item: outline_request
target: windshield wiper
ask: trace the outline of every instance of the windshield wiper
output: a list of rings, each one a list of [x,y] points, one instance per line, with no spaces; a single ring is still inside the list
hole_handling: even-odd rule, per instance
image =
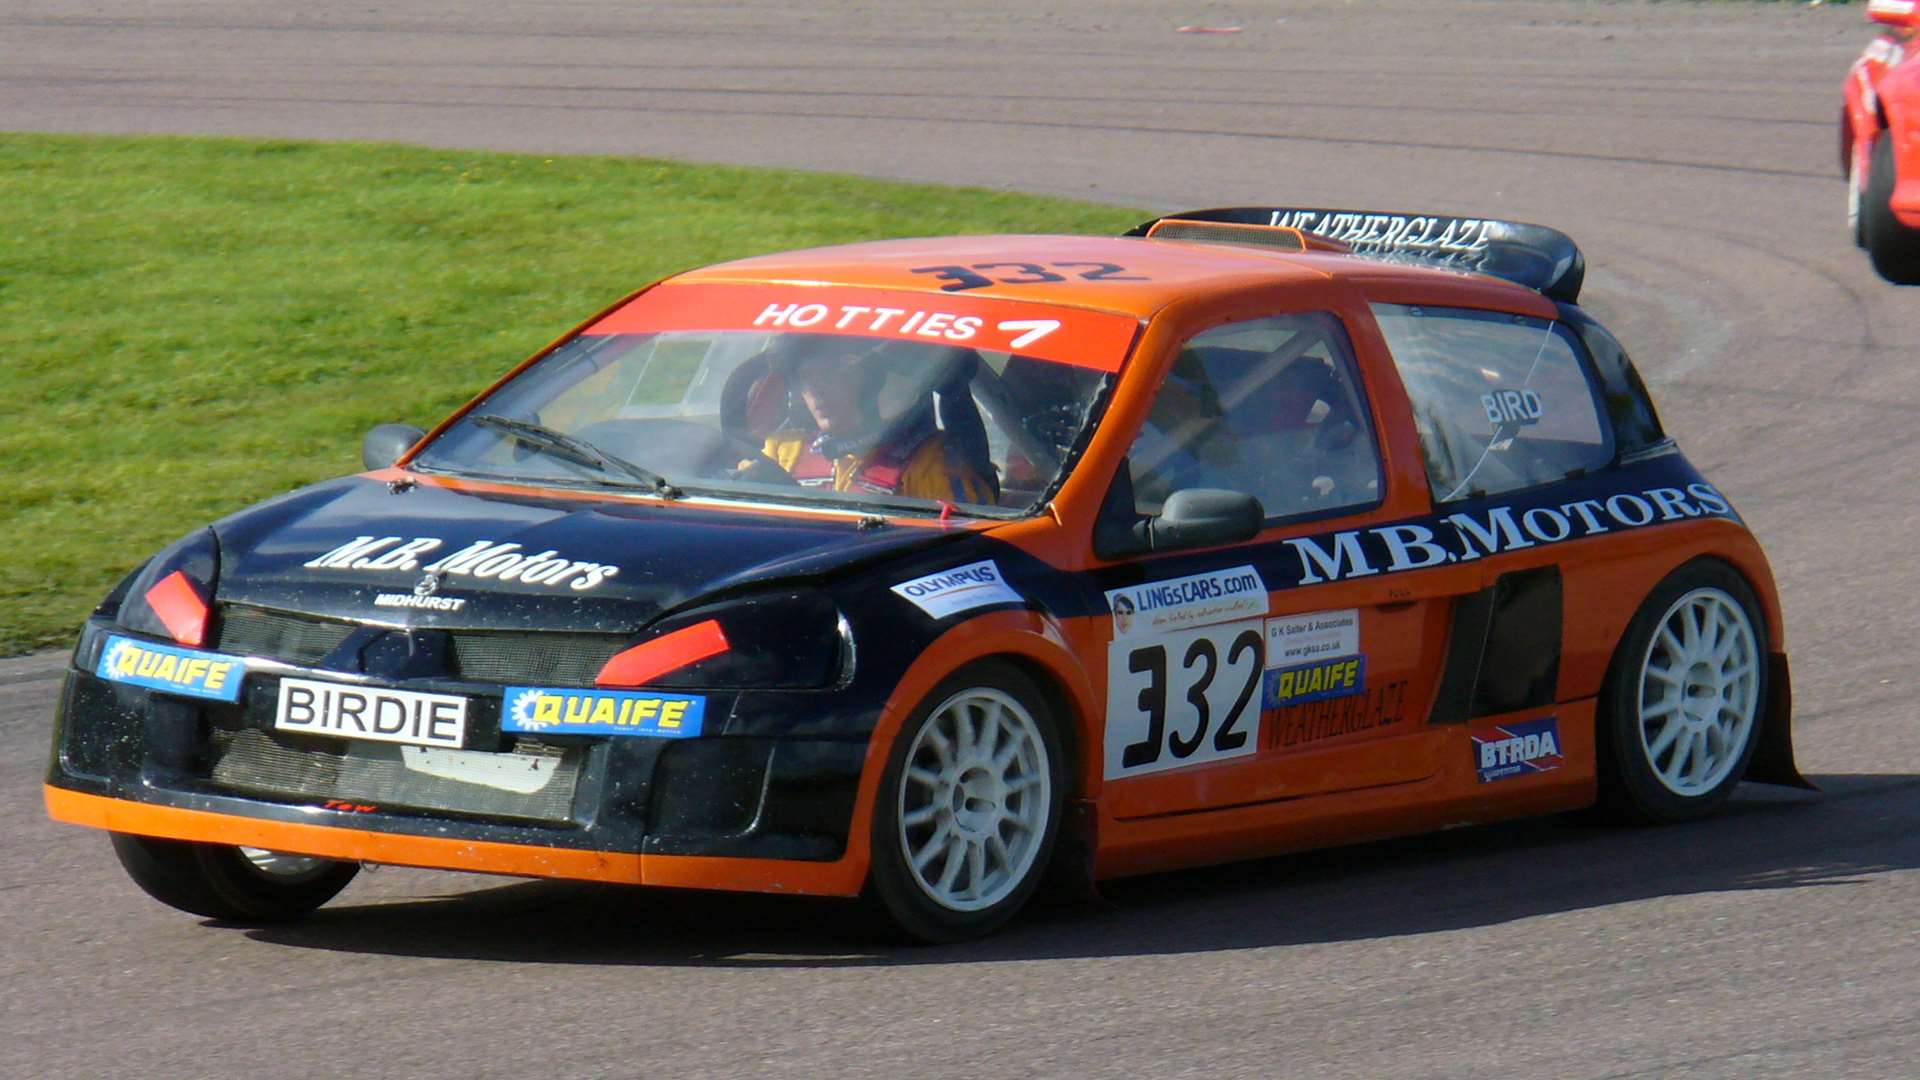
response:
[[[540,424],[496,414],[472,414],[468,419],[483,427],[501,432],[538,449],[542,449],[561,457],[608,472],[617,472],[636,480],[663,498],[672,499],[683,497],[683,491],[659,474],[606,452],[587,441]]]

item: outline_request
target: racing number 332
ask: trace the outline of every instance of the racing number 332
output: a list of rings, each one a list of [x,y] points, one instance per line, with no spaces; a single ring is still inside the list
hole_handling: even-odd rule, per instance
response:
[[[1112,645],[1109,657],[1109,710],[1105,743],[1105,775],[1111,779],[1251,754],[1257,747],[1257,698],[1264,667],[1265,642],[1263,626],[1259,619],[1212,626],[1140,640],[1121,638]]]

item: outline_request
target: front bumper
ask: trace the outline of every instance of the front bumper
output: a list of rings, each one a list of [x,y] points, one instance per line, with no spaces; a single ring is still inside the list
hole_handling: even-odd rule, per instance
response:
[[[56,820],[142,835],[251,846],[334,858],[481,872],[646,884],[836,895],[858,893],[865,871],[850,858],[847,844],[868,738],[734,733],[754,726],[732,722],[742,708],[790,712],[827,702],[764,701],[773,694],[709,693],[709,714],[730,718],[696,739],[543,735],[538,741],[500,731],[500,686],[409,681],[396,688],[468,695],[470,702],[468,747],[519,762],[530,752],[559,767],[557,780],[533,796],[462,778],[416,773],[394,746],[275,733],[272,722],[282,676],[340,680],[339,674],[251,660],[239,702],[206,701],[111,681],[94,674],[106,626],[90,623],[76,651],[59,704],[45,797]]]

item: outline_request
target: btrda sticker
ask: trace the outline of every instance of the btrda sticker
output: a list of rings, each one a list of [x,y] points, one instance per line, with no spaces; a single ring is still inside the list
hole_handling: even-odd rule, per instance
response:
[[[1537,720],[1488,726],[1470,731],[1472,749],[1480,782],[1489,782],[1555,770],[1565,765],[1555,717],[1546,717]]]

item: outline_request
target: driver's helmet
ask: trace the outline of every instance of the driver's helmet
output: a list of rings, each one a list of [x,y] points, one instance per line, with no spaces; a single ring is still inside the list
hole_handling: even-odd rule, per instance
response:
[[[812,385],[827,380],[851,379],[857,383],[856,400],[871,415],[878,416],[880,392],[886,381],[888,368],[879,346],[869,339],[836,335],[791,335],[774,346],[773,369],[784,373],[796,400]]]

